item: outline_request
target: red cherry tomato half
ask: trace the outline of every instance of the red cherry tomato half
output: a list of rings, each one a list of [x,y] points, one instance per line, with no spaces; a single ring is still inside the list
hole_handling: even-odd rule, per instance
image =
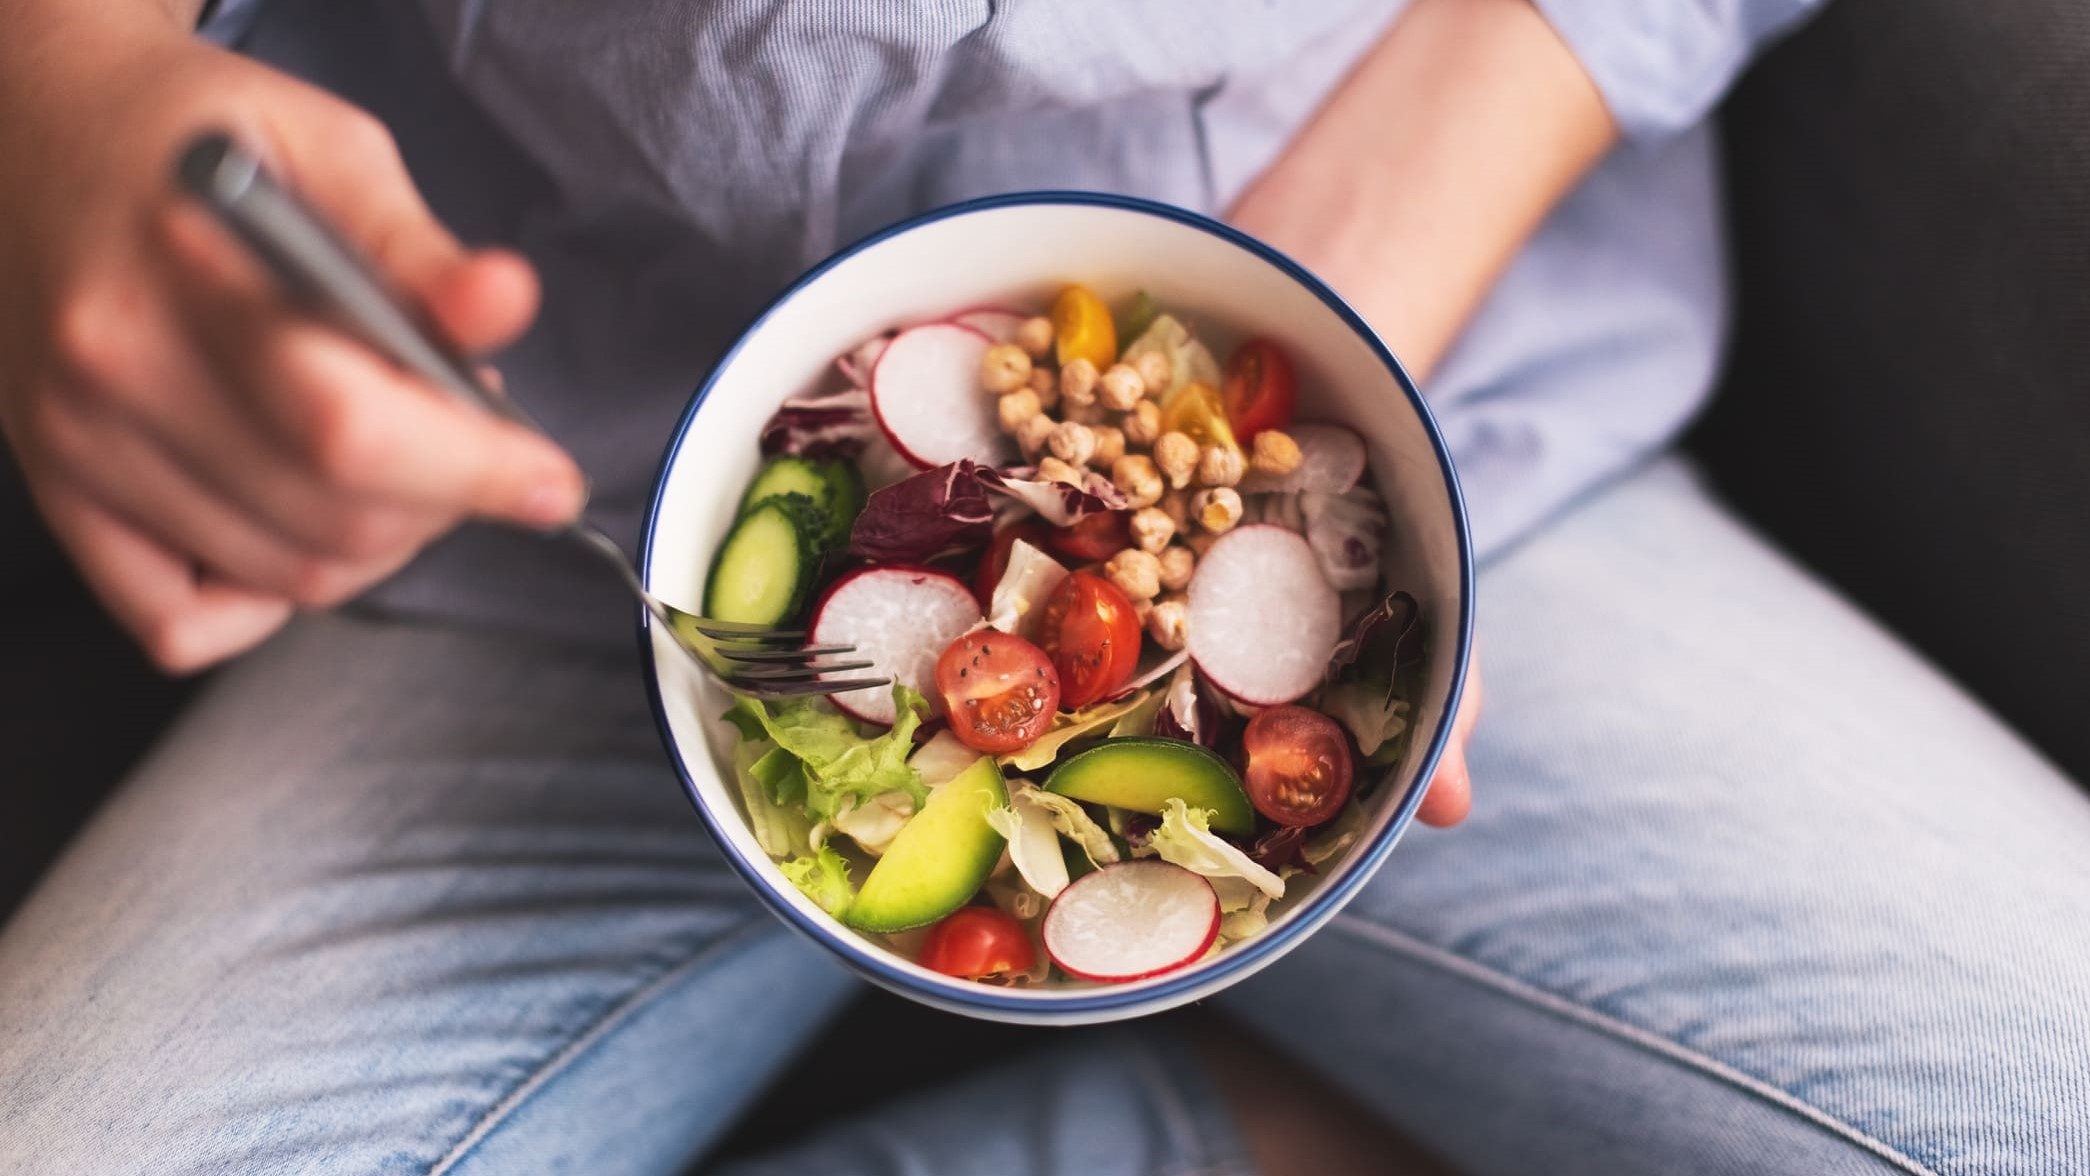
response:
[[[1061,686],[1060,703],[1072,711],[1110,696],[1126,683],[1136,670],[1143,634],[1132,601],[1110,581],[1084,571],[1069,574],[1049,597],[1040,616],[1038,634],[1042,648],[1057,668]]]
[[[1132,544],[1129,526],[1130,513],[1126,511],[1105,511],[1086,515],[1066,527],[1052,529],[1047,539],[1047,548],[1054,554],[1078,563],[1091,563],[1106,560]]]
[[[1268,340],[1252,339],[1236,350],[1227,365],[1222,392],[1225,414],[1239,441],[1245,445],[1257,433],[1266,429],[1283,428],[1291,423],[1296,408],[1297,394],[1296,379],[1291,363],[1282,350]]]
[[[1022,923],[999,909],[975,906],[962,908],[931,927],[923,943],[919,963],[930,970],[964,979],[987,980],[1029,973],[1036,964],[1036,949]]]
[[[972,582],[973,591],[983,609],[991,608],[992,594],[1006,570],[1013,544],[1020,539],[1041,550],[1047,550],[1052,529],[1036,519],[1007,524],[995,532]]]
[[[1052,661],[1036,644],[989,628],[958,637],[939,657],[935,672],[935,686],[944,703],[951,731],[966,746],[985,753],[1000,754],[1018,751],[1036,740],[1050,725],[1061,700],[1061,681]]]
[[[1304,706],[1286,705],[1264,709],[1249,722],[1243,734],[1244,780],[1250,800],[1259,814],[1280,825],[1306,827],[1324,823],[1338,814],[1351,793],[1353,778],[1352,753],[1344,730],[1333,720]]]

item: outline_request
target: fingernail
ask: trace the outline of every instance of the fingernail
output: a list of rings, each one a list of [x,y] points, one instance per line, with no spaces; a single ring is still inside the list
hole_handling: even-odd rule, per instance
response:
[[[521,513],[525,521],[536,526],[549,528],[567,523],[578,513],[580,506],[579,498],[571,483],[561,479],[540,481],[528,491],[521,505]]]

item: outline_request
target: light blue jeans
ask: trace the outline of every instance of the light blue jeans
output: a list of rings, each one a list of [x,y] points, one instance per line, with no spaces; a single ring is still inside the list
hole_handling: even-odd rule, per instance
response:
[[[1488,569],[1481,584],[1489,708],[1474,750],[1477,807],[1459,831],[1416,830],[1353,908],[1295,954],[1218,1001],[1465,1171],[1477,1173],[2090,1173],[2090,802],[1939,675],[1730,519],[1671,461],[1612,487]],[[0,938],[0,1170],[9,1173],[664,1173],[696,1158],[853,991],[849,977],[758,909],[705,842],[661,755],[630,655],[500,635],[341,618],[308,620],[223,677],[86,833]],[[1248,1170],[1223,1108],[1181,1046],[1148,1029],[1041,1033],[1048,1048],[974,1081],[819,1124],[792,1151],[733,1171],[1212,1175]]]

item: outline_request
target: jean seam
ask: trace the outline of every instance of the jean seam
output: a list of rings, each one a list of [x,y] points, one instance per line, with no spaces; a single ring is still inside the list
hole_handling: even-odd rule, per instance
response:
[[[1490,988],[1504,996],[1704,1074],[1859,1147],[1912,1176],[1938,1176],[1942,1174],[1839,1117],[1764,1080],[1657,1033],[1633,1025],[1543,989],[1477,961],[1353,914],[1342,914],[1333,919],[1331,926],[1451,976]]]
[[[1254,1170],[1246,1155],[1233,1146],[1223,1149],[1226,1154],[1217,1154],[1202,1121],[1208,1113],[1225,1114],[1225,1108],[1193,1105],[1191,1094],[1172,1075],[1167,1059],[1163,1058],[1152,1040],[1144,1039],[1133,1042],[1135,1062],[1154,1094],[1165,1132],[1170,1136],[1177,1150],[1185,1154],[1185,1162],[1168,1169],[1175,1176],[1253,1176]],[[1229,1142],[1242,1144],[1236,1137]]]
[[[536,1066],[496,1102],[428,1169],[427,1176],[444,1176],[464,1160],[504,1122],[561,1073],[658,996],[712,958],[738,947],[755,932],[773,929],[766,919],[753,919],[701,945],[684,958],[610,1006]]]

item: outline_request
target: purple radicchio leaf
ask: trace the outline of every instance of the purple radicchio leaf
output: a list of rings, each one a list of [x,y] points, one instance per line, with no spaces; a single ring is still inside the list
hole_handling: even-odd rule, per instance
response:
[[[1192,667],[1186,664],[1177,669],[1156,718],[1154,734],[1161,737],[1179,739],[1196,743],[1209,749],[1216,749],[1227,731],[1226,715],[1209,691],[1201,689]]]
[[[848,389],[836,392],[786,400],[763,427],[759,440],[760,452],[766,457],[789,455],[817,458],[855,458],[876,434],[876,426],[870,410],[868,394],[860,389]]]
[[[968,459],[919,473],[871,493],[851,531],[850,552],[876,563],[923,563],[955,548],[976,546],[990,539],[996,514],[989,493],[991,471]]]
[[[997,490],[1029,507],[1053,526],[1068,526],[1090,514],[1128,509],[1130,504],[1124,493],[1099,471],[1085,471],[1080,485],[1037,479],[1035,467],[1013,467],[997,471],[986,471],[991,483]]]
[[[1420,606],[1416,598],[1404,591],[1396,591],[1352,621],[1331,655],[1326,677],[1330,682],[1342,678],[1354,667],[1379,671],[1389,678],[1398,669],[1421,658]]]
[[[1286,867],[1292,867],[1308,874],[1319,873],[1303,856],[1304,846],[1311,829],[1303,826],[1281,826],[1256,838],[1247,848],[1246,853],[1258,864],[1275,873]]]

